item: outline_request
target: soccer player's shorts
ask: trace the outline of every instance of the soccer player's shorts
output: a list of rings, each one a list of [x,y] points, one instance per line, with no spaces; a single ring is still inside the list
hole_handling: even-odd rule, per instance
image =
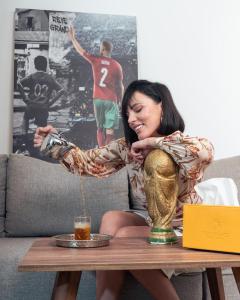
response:
[[[39,107],[31,107],[30,105],[26,107],[24,115],[24,119],[26,120],[35,119],[34,124],[36,124],[38,126],[45,126],[47,125],[48,115],[49,117],[48,109]]]
[[[111,100],[94,99],[93,102],[94,106],[94,110],[97,126],[98,128],[111,129],[118,129],[119,127],[119,109],[117,103]]]

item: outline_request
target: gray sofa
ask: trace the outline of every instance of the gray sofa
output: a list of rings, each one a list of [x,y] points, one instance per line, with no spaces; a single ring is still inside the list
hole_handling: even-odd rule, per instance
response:
[[[0,154],[0,299],[9,300],[39,300],[50,299],[55,273],[42,272],[36,273],[21,273],[17,271],[17,264],[35,239],[40,237],[72,232],[72,223],[74,215],[79,214],[81,210],[80,197],[80,177],[70,174],[57,164],[53,164],[25,156],[13,154],[9,156]],[[129,209],[127,174],[125,168],[119,172],[106,179],[99,179],[88,177],[82,178],[87,202],[87,208],[93,219],[93,232],[98,232],[99,225],[101,217],[105,211],[117,209]],[[186,300],[192,300],[209,299],[209,294],[205,277],[202,273],[189,273],[173,277],[172,281],[181,299]],[[214,162],[208,170],[206,177],[232,177],[240,188],[240,156]],[[145,290],[132,278],[129,274],[120,299],[152,299]],[[78,299],[95,300],[95,272],[84,272],[79,288]],[[230,272],[225,270],[224,281],[226,287],[227,299],[239,299],[235,282]]]

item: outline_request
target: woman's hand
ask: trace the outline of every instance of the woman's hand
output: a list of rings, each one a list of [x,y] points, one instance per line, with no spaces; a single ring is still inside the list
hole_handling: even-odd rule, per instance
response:
[[[131,147],[130,153],[134,160],[141,162],[143,162],[146,157],[150,151],[154,148],[155,148],[156,143],[155,142],[156,138],[155,137],[151,137],[143,140],[138,141],[133,143]]]
[[[34,141],[34,147],[36,148],[41,147],[42,144],[45,137],[50,133],[57,133],[57,130],[53,127],[50,125],[49,125],[45,127],[38,127],[36,130],[35,135],[34,133],[34,138],[33,143]]]

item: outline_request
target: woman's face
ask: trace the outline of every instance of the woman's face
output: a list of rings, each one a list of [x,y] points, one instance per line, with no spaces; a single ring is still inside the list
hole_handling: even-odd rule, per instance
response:
[[[127,111],[128,115],[128,123],[131,129],[135,131],[137,135],[139,140],[142,140],[146,138],[151,137],[159,136],[158,132],[157,132],[160,126],[162,114],[162,107],[161,103],[156,103],[153,99],[146,95],[137,91],[133,95],[129,102]]]

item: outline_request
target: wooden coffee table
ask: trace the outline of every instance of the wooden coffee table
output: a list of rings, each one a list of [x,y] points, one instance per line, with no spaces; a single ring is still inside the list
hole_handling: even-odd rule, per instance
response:
[[[199,268],[206,267],[212,299],[216,299],[221,300],[225,299],[221,271],[221,267],[231,267],[240,293],[240,255],[236,254],[227,254],[214,252],[186,249],[181,246],[181,239],[177,244],[169,245],[151,245],[143,238],[115,238],[110,241],[110,245],[106,247],[94,248],[68,248],[56,247],[54,238],[44,238],[36,240],[18,266],[18,270],[22,272],[34,272],[55,271],[57,272],[52,294],[52,299],[56,300],[65,299],[76,299],[79,284],[81,276],[81,271],[98,270],[122,270],[145,269],[152,269]]]

